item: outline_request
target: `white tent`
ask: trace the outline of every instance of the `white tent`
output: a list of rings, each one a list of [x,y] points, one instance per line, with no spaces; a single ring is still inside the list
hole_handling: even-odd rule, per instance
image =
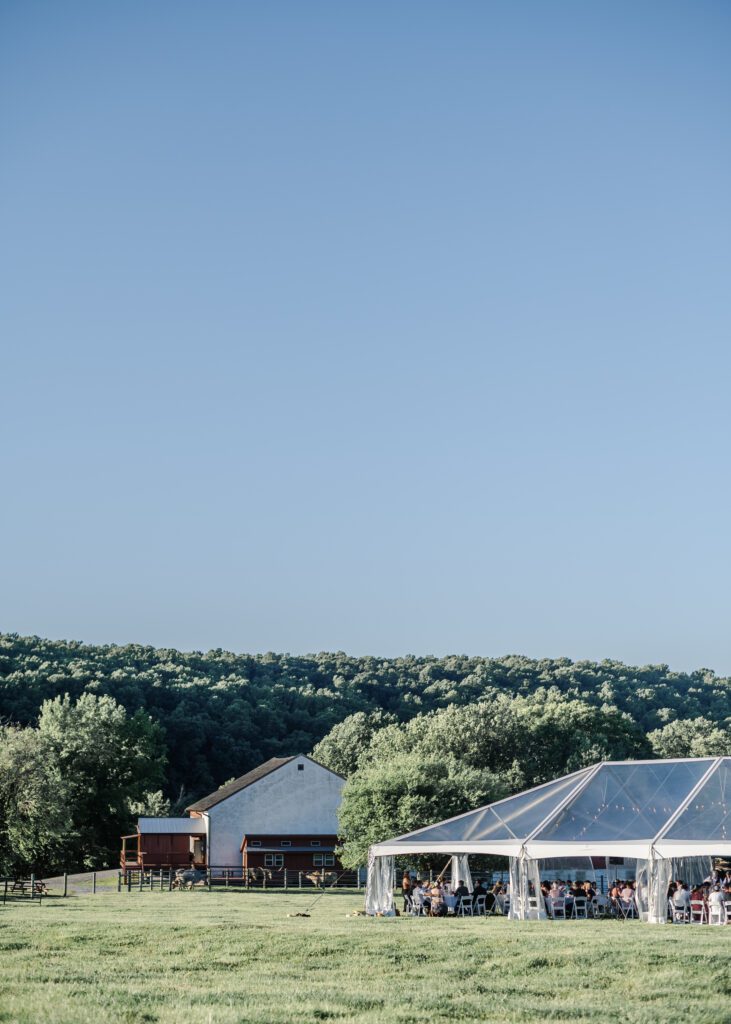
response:
[[[539,885],[539,863],[542,859],[596,856],[636,858],[640,905],[645,919],[658,923],[666,921],[666,891],[673,872],[673,860],[731,854],[731,757],[705,758],[615,762],[604,762],[497,802],[370,847],[366,910],[370,913],[390,911],[393,900],[394,857],[428,853],[460,856],[463,878],[468,854],[495,854],[510,857],[511,916],[523,918],[545,916]]]

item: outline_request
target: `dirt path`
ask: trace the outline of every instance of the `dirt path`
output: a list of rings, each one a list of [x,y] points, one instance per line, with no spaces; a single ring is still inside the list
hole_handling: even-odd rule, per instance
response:
[[[69,874],[68,879],[68,894],[76,894],[91,893],[93,888],[93,872],[83,872],[85,873]],[[56,876],[43,879],[45,883],[54,894],[63,892],[64,880],[63,876]],[[119,869],[114,868],[97,871],[97,885],[116,879]]]

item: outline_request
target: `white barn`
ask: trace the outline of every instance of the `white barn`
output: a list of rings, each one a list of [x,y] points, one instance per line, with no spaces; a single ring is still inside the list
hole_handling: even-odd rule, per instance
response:
[[[137,851],[122,852],[123,867],[133,867],[135,860],[147,867],[179,866],[190,863],[208,867],[214,872],[241,868],[243,864],[300,870],[335,866],[334,852],[338,830],[338,811],[345,779],[306,755],[273,758],[187,807],[188,818],[139,818],[137,836],[124,838],[137,840]]]
[[[208,863],[211,867],[240,865],[242,841],[245,835],[274,835],[292,838],[303,835],[336,836],[338,831],[338,811],[345,779],[304,754],[281,758],[273,758],[248,773],[189,806],[186,811],[193,817],[202,817],[206,822]]]

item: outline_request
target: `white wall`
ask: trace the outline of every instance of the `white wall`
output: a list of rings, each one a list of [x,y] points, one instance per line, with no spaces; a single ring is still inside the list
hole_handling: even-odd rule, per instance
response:
[[[241,866],[240,848],[244,834],[338,834],[337,813],[345,780],[304,757],[298,757],[282,767],[209,809],[208,864],[214,866]],[[303,771],[298,769],[298,764],[304,765]]]

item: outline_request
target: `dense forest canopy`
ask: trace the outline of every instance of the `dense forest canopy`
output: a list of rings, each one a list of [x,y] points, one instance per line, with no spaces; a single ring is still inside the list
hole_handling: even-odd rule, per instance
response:
[[[51,722],[74,721],[72,710],[83,697],[87,720],[113,716],[120,737],[142,729],[141,714],[153,727],[144,731],[149,778],[144,784],[138,764],[130,773],[123,805],[121,791],[115,799],[115,830],[125,807],[138,809],[151,801],[159,808],[169,799],[183,805],[274,755],[313,751],[319,759],[356,780],[352,789],[381,793],[383,766],[393,759],[400,778],[409,779],[434,757],[443,759],[453,792],[507,792],[603,757],[683,756],[730,751],[731,682],[704,668],[692,673],[672,672],[666,665],[631,667],[615,661],[573,662],[567,659],[451,657],[355,658],[342,653],[238,655],[221,650],[186,652],[142,646],[98,646],[0,634],[0,751],[15,765],[22,750],[48,746]],[[426,812],[414,806],[408,820],[410,826]],[[402,824],[385,814],[383,828]],[[103,846],[104,836],[94,836],[94,851]],[[75,831],[83,837],[86,824],[78,821]],[[351,822],[364,808],[349,808]]]

